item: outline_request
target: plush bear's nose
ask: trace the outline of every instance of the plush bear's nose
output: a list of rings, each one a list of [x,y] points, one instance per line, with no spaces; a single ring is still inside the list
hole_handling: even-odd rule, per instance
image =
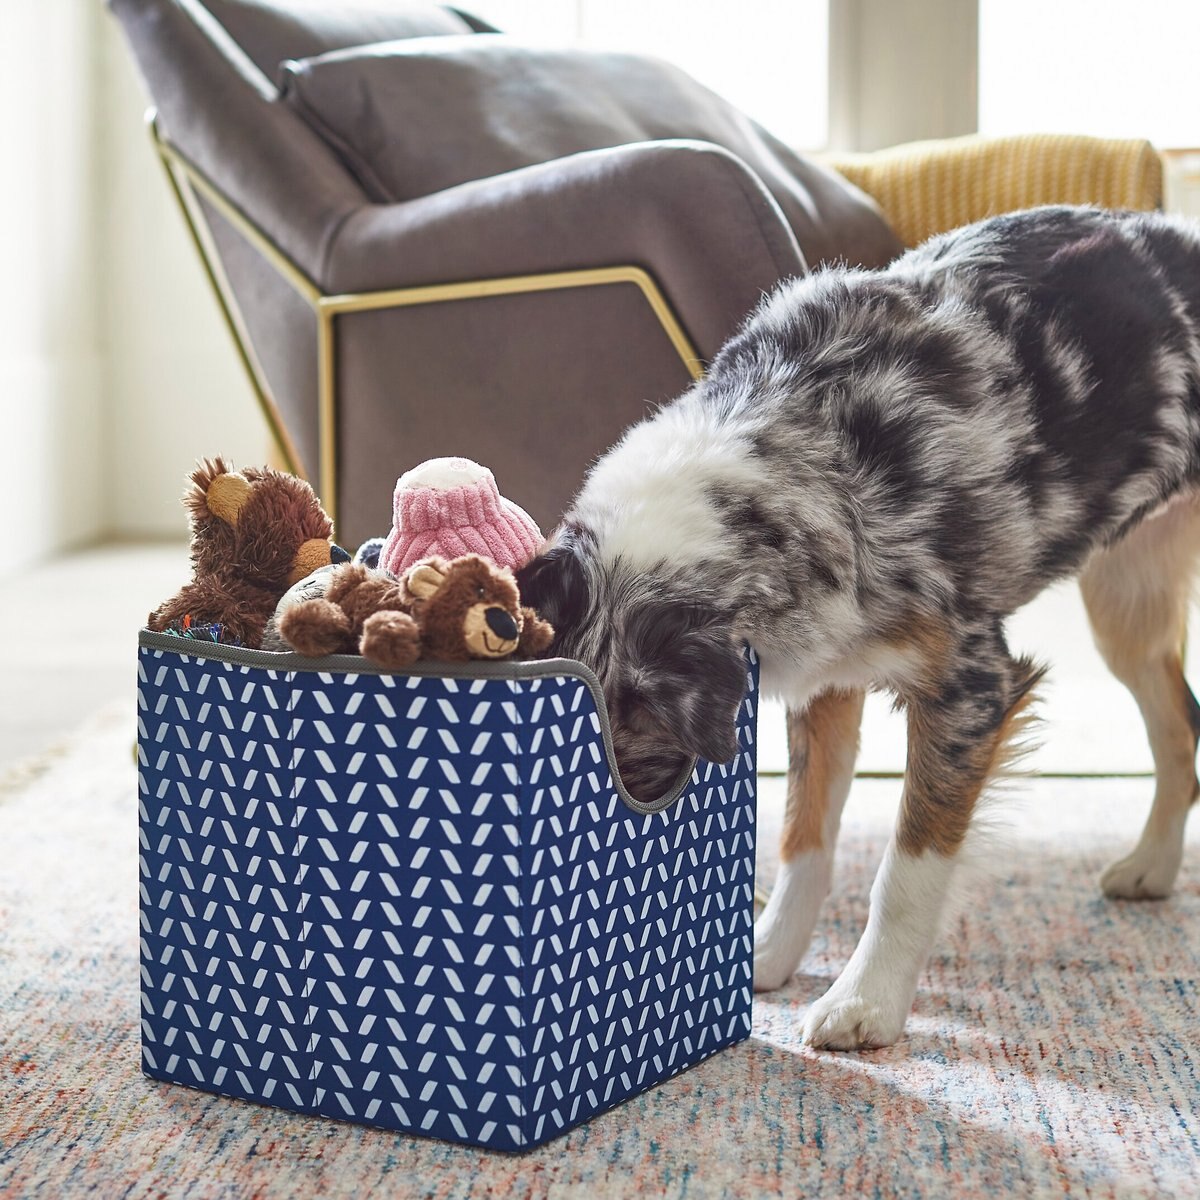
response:
[[[347,551],[336,544],[331,544],[330,555],[330,559],[333,564],[339,564],[351,561],[351,556]]]
[[[495,606],[490,606],[485,611],[485,618],[488,626],[495,635],[506,641],[516,640],[519,635],[519,630],[515,621],[509,612],[502,608]]]

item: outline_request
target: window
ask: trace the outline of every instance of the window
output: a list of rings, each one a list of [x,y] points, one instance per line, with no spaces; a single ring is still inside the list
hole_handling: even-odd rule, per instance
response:
[[[1200,73],[1195,62],[1200,41],[1200,4],[1195,0],[1141,0],[1135,5],[1122,0],[979,0],[979,121],[981,133],[993,135],[1029,132],[1069,132],[1111,137],[1145,137],[1161,148],[1200,146]]]
[[[573,45],[651,54],[672,61],[794,147],[807,150],[825,145],[828,126],[828,0],[745,0],[737,5],[724,0],[597,0],[467,0],[466,9],[511,34],[544,44]]]

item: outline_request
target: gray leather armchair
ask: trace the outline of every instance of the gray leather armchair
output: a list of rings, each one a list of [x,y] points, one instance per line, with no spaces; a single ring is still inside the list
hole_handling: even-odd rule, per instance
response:
[[[601,62],[589,86],[603,89],[607,71],[615,104],[574,96],[578,112],[619,107],[615,128],[635,130],[632,138],[556,125],[572,152],[537,162],[538,147],[501,172],[481,150],[482,178],[472,175],[473,151],[447,139],[471,114],[435,108],[426,134],[457,181],[428,189],[408,174],[401,143],[413,128],[411,112],[392,113],[395,82],[410,88],[418,70],[458,70],[464,58],[492,61],[504,46],[484,23],[450,8],[379,0],[301,8],[260,0],[112,0],[156,107],[156,140],[288,466],[314,480],[348,544],[387,529],[394,478],[421,458],[458,453],[489,464],[503,488],[548,530],[565,507],[590,462],[651,406],[681,392],[766,290],[824,257],[879,265],[901,248],[872,201],[827,169],[805,162],[685,77],[646,75],[641,84],[644,118],[622,84],[643,69],[635,60]],[[390,158],[393,192],[347,139]],[[523,79],[520,47],[498,78]],[[523,126],[504,129],[507,152]],[[491,104],[485,87],[471,102]]]

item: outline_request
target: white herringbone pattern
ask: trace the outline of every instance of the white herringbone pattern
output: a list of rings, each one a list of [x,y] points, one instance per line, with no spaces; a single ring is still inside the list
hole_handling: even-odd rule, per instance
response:
[[[142,833],[143,1039],[145,1068],[157,1077],[303,1111],[506,1148],[532,1146],[748,1034],[754,846],[754,694],[748,695],[741,724],[742,752],[729,767],[700,762],[682,798],[663,813],[641,814],[626,807],[612,783],[592,693],[579,678],[485,679],[288,672],[201,658],[189,653],[141,650],[139,747]]]

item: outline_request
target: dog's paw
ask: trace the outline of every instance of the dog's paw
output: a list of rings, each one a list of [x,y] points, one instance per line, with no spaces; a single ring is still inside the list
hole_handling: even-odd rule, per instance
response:
[[[807,940],[789,937],[777,922],[765,927],[761,917],[755,927],[753,986],[756,992],[771,991],[784,985],[797,970],[807,944]]]
[[[840,988],[836,982],[827,993],[811,1005],[805,1020],[802,1038],[804,1043],[816,1049],[853,1050],[878,1048],[893,1045],[902,1035],[910,1004],[899,1005],[895,1000],[872,997],[850,988]]]
[[[1107,897],[1120,899],[1163,899],[1171,893],[1182,860],[1182,852],[1167,847],[1139,845],[1132,853],[1109,866],[1100,876],[1100,887]]]
[[[796,971],[811,940],[822,902],[829,891],[830,877],[828,857],[818,852],[808,852],[782,864],[767,904],[754,926],[754,990],[759,991],[774,990],[787,982]]]

